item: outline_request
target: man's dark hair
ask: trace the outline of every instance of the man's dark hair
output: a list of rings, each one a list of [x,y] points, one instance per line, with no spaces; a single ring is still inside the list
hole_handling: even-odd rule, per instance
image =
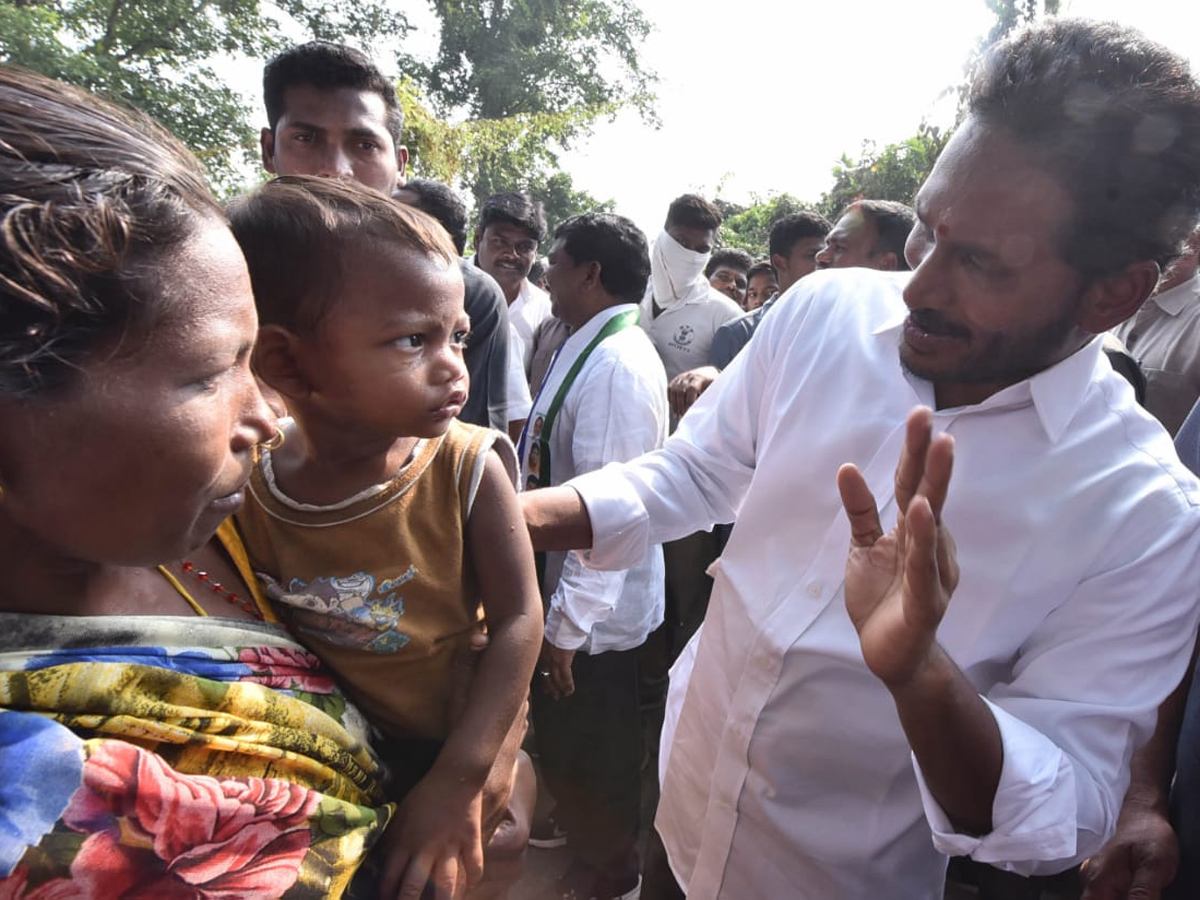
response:
[[[394,83],[386,78],[363,52],[345,45],[324,41],[312,41],[281,52],[267,63],[263,76],[263,92],[269,127],[273,132],[284,111],[285,90],[294,86],[310,86],[319,90],[351,89],[376,93],[384,100],[386,111],[386,127],[398,147],[401,143],[403,118]]]
[[[760,274],[766,273],[770,273],[773,277],[777,275],[774,266],[768,261],[762,260],[753,264],[747,271],[747,281]]]
[[[482,234],[490,224],[505,223],[519,227],[529,232],[532,237],[540,243],[545,236],[546,224],[542,203],[536,201],[526,192],[503,192],[488,197],[481,206],[477,226],[477,234]]]
[[[906,272],[910,268],[904,256],[904,248],[908,237],[917,221],[916,213],[912,208],[899,202],[882,200],[857,200],[843,211],[842,216],[856,209],[875,226],[877,236],[871,251],[873,255],[889,253],[894,253],[897,263],[897,270]]]
[[[747,273],[753,263],[753,259],[748,252],[737,248],[724,248],[713,252],[704,270],[704,277],[708,278],[721,266],[735,268]]]
[[[1062,238],[1061,257],[1085,276],[1096,277],[1116,272],[1133,262],[1152,259],[1164,268],[1175,256],[1200,215],[1200,90],[1183,58],[1125,26],[1061,18],[1019,32],[994,47],[984,59],[971,87],[968,115],[984,125],[1002,128],[1027,147],[1044,170],[1058,178],[1075,202],[1071,222]]]
[[[460,256],[465,252],[468,219],[466,205],[450,186],[436,180],[419,178],[407,180],[400,190],[409,191],[416,195],[417,203],[412,205],[433,217],[440,222],[450,236]]]
[[[713,204],[696,194],[685,194],[674,200],[669,207],[664,227],[668,228],[675,225],[697,228],[706,230],[719,228],[723,220],[720,210]]]
[[[627,218],[611,213],[585,213],[566,220],[554,232],[554,241],[562,241],[562,249],[575,263],[596,262],[600,263],[600,282],[608,293],[626,303],[637,303],[641,301],[650,277],[650,265],[648,247],[643,233]]]
[[[824,217],[817,213],[808,210],[787,215],[773,223],[770,230],[768,242],[769,253],[772,257],[777,254],[784,257],[788,257],[796,243],[801,239],[815,237],[824,238],[832,228],[831,223]]]

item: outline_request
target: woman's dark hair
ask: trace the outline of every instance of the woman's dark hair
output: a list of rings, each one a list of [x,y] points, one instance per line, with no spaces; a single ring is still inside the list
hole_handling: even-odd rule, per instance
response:
[[[193,155],[178,141],[145,116],[120,109],[81,90],[17,68],[0,65],[0,395],[27,397],[67,385],[92,352],[144,335],[162,315],[168,302],[157,263],[175,247],[192,236],[205,218],[220,219],[221,212]]]

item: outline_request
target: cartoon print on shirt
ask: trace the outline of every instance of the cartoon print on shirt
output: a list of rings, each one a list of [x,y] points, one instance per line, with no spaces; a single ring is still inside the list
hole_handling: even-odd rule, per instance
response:
[[[691,325],[685,324],[681,324],[671,339],[670,345],[679,349],[685,349],[689,348],[695,335],[695,330]]]
[[[280,612],[290,626],[301,632],[308,632],[342,646],[359,648],[376,653],[396,653],[408,644],[411,638],[398,629],[400,617],[404,615],[404,599],[398,592],[399,588],[416,577],[417,569],[412,565],[398,578],[376,582],[374,576],[361,571],[347,576],[319,577],[308,583],[295,577],[284,587],[268,575],[258,573],[269,597],[283,607]]]

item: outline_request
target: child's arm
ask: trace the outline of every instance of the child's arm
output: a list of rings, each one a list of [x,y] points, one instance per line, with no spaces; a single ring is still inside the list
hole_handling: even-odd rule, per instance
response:
[[[405,798],[385,839],[387,846],[381,896],[417,900],[429,879],[447,896],[453,896],[457,882],[473,886],[483,872],[479,795],[515,718],[522,712],[541,642],[542,616],[531,545],[512,483],[498,454],[489,452],[466,529],[466,548],[477,572],[490,640],[481,658],[461,718],[454,724],[432,769]],[[460,859],[463,871],[461,879],[454,876]]]

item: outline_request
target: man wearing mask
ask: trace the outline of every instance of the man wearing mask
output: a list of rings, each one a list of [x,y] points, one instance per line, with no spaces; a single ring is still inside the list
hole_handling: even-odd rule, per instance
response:
[[[698,195],[686,194],[671,202],[663,230],[650,248],[651,282],[641,308],[641,326],[647,331],[663,362],[668,379],[706,362],[713,336],[720,326],[742,314],[741,308],[728,297],[712,288],[704,274],[722,218],[718,209]]]
[[[662,233],[650,247],[651,281],[641,306],[640,325],[647,331],[663,363],[668,380],[707,362],[713,338],[718,328],[741,315],[743,311],[732,299],[712,288],[704,274],[722,218],[718,209],[698,195],[686,194],[671,202]],[[643,658],[644,682],[665,685],[667,668],[702,621],[713,583],[705,572],[719,551],[714,532],[703,530],[663,545],[666,579],[666,608],[664,626],[648,640]],[[672,414],[669,425],[673,431],[679,419]]]

